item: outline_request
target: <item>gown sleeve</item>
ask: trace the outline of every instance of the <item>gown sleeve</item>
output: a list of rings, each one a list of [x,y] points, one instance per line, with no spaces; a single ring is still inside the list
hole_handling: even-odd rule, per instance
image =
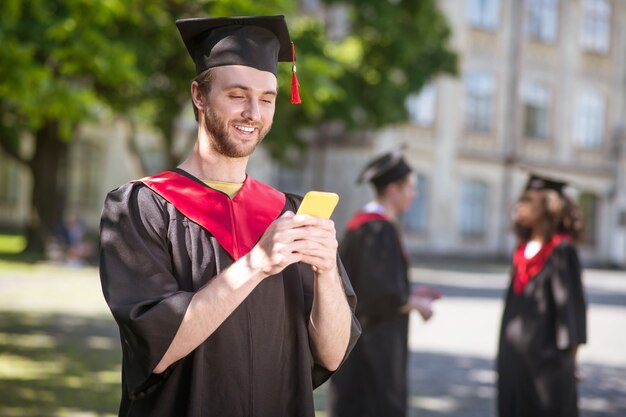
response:
[[[555,305],[556,320],[555,324],[557,347],[564,350],[586,342],[586,306],[580,262],[575,247],[569,243],[563,243],[554,249],[555,263],[556,267],[551,282]]]
[[[194,293],[182,291],[173,273],[168,237],[169,217],[164,202],[144,185],[128,184],[109,193],[104,204],[100,228],[100,275],[104,296],[120,329],[123,357],[123,370],[127,390],[132,398],[140,395],[168,374],[155,375],[152,371],[164,355],[175,335]]]

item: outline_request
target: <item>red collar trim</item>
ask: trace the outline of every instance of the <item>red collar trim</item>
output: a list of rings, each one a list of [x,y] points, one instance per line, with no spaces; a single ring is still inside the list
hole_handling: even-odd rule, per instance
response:
[[[184,215],[204,228],[215,237],[219,244],[236,260],[240,258],[249,252],[272,222],[281,214],[284,208],[286,199],[284,194],[252,178],[247,176],[241,189],[232,200],[225,194],[209,187],[191,178],[173,171],[166,171],[155,175],[138,180],[172,204]]]
[[[346,226],[347,230],[351,231],[355,230],[359,228],[366,223],[377,220],[384,220],[388,221],[388,218],[382,214],[377,212],[357,212],[347,224]]]
[[[516,249],[513,255],[513,264],[514,270],[513,287],[516,294],[521,294],[529,281],[537,275],[541,270],[554,248],[564,241],[572,241],[571,237],[566,234],[555,234],[550,241],[543,245],[539,252],[531,258],[527,259],[524,255],[527,242],[520,244]]]

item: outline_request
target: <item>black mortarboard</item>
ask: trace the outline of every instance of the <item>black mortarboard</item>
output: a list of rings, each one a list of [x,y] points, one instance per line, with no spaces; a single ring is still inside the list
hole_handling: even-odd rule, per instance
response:
[[[369,162],[358,177],[357,183],[370,182],[377,188],[381,188],[393,182],[401,180],[412,171],[411,167],[407,164],[402,155],[403,147],[380,156]]]
[[[292,61],[292,44],[284,16],[252,16],[208,18],[189,18],[177,20],[176,24],[186,47],[196,65],[196,75],[209,68],[227,65],[242,65],[252,67],[277,74],[277,61]]]
[[[567,184],[567,183],[537,175],[538,174],[531,174],[528,180],[526,185],[525,190],[545,190],[545,189],[557,191],[559,194],[563,194],[563,189]]]

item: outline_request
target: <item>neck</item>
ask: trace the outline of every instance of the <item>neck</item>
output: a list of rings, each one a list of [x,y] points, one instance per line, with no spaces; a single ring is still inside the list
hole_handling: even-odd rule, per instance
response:
[[[228,157],[218,153],[209,144],[209,138],[203,133],[201,128],[196,143],[191,153],[184,162],[178,166],[196,177],[203,180],[243,183],[246,177],[246,169],[249,157],[235,158]]]
[[[378,202],[384,210],[386,215],[391,219],[396,220],[399,214],[400,214],[394,205],[389,200],[379,196],[379,197],[376,198],[376,202]]]
[[[538,241],[542,243],[545,243],[546,230],[542,227],[535,227],[532,231],[530,236],[530,240],[534,241]]]

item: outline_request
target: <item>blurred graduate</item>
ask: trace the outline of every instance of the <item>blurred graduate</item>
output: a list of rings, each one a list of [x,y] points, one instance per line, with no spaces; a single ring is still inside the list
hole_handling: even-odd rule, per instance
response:
[[[368,416],[401,417],[407,414],[407,373],[409,312],[417,310],[426,321],[434,314],[430,303],[442,295],[432,288],[423,286],[412,289],[409,280],[409,258],[405,250],[400,229],[399,216],[407,211],[416,193],[416,175],[402,156],[402,148],[375,158],[367,165],[357,181],[370,183],[375,188],[375,199],[354,215],[347,225],[347,231],[340,244],[339,252],[358,298],[356,313],[363,332],[350,356],[331,380],[330,397],[330,412],[333,417],[351,417]]]
[[[582,238],[583,225],[578,208],[564,192],[564,182],[532,174],[515,208],[514,227],[519,243],[513,255],[512,278],[506,297],[501,327],[497,362],[498,380],[498,395],[497,404],[499,417],[575,417],[579,416],[577,386],[578,373],[576,360],[579,345],[586,343],[586,304],[576,243]]]

